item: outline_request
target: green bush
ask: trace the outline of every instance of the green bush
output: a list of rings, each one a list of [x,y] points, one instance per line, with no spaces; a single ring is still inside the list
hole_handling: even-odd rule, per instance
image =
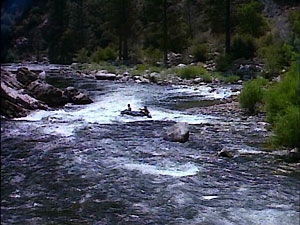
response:
[[[93,62],[100,63],[98,62],[112,60],[116,60],[117,56],[117,52],[110,47],[103,48],[99,48],[99,46],[94,53],[93,53],[91,57]]]
[[[211,80],[211,76],[208,72],[207,70],[202,67],[198,66],[187,66],[189,67],[181,68],[177,68],[175,69],[175,73],[179,75],[181,78],[186,79],[193,79],[197,77],[202,77],[204,79],[209,80],[207,81]]]
[[[291,25],[292,30],[294,33],[296,37],[294,38],[297,39],[298,44],[300,44],[299,41],[300,43],[300,28],[299,13],[299,9],[295,9],[295,10],[290,11],[288,17],[289,21]]]
[[[133,70],[132,74],[134,75],[138,75],[143,74],[147,69],[151,74],[151,72],[155,72],[160,73],[163,69],[162,67],[156,66],[152,66],[148,64],[137,64],[136,68]]]
[[[267,29],[268,29],[268,25],[266,20],[262,14],[263,6],[263,4],[258,1],[252,1],[249,3],[243,4],[237,8],[237,21],[238,19],[237,32],[240,34],[246,34],[250,35],[254,37],[258,37],[264,34]]]
[[[277,144],[283,145],[289,147],[300,147],[300,135],[299,106],[290,106],[285,109],[283,114],[278,116],[275,121],[274,124],[274,132],[273,141]]]
[[[294,62],[289,71],[284,76],[282,82],[278,83],[267,90],[265,96],[265,105],[267,116],[268,121],[272,124],[276,121],[278,116],[284,114],[287,107],[292,106],[299,106],[300,97],[299,96],[299,76],[296,62],[295,64]]]
[[[274,43],[276,44],[271,44],[265,47],[260,49],[259,54],[261,58],[263,58],[266,65],[266,70],[270,71],[271,73],[278,72],[284,67],[286,66],[290,66],[292,62],[296,60],[297,56],[297,55],[294,50],[293,47],[285,43]]]
[[[200,44],[193,46],[191,49],[191,53],[194,57],[196,61],[205,62],[208,58],[209,48],[207,44]]]
[[[268,80],[267,80],[263,78],[256,78],[258,79],[251,80],[245,83],[242,91],[239,97],[239,101],[242,108],[246,109],[250,113],[252,114],[256,112],[258,108],[258,104],[263,104],[264,88],[268,83]]]
[[[226,55],[222,55],[217,58],[216,63],[216,67],[217,71],[221,71],[224,72],[232,69],[233,65],[232,64],[233,60],[233,56],[230,54],[224,54]]]
[[[239,35],[234,37],[231,50],[232,50],[232,52],[234,59],[243,58],[249,59],[254,57],[256,51],[256,47],[254,38],[249,35]]]
[[[143,63],[148,64],[154,65],[158,62],[163,61],[163,51],[161,49],[149,47],[149,48],[143,50],[139,50],[138,53],[138,57]]]
[[[89,62],[88,51],[84,48],[83,48],[77,52],[75,56],[75,61],[81,63],[87,63]]]
[[[240,81],[240,77],[236,75],[229,75],[231,76],[226,76],[224,80],[225,83],[236,83],[239,79]]]

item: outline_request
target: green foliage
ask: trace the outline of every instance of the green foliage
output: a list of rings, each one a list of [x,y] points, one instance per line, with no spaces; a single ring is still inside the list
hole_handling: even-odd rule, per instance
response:
[[[75,61],[81,63],[87,63],[89,62],[88,51],[84,48],[82,48],[82,49],[78,51],[75,57]]]
[[[160,73],[163,69],[162,67],[154,66],[152,66],[148,64],[138,64],[135,69],[135,70],[132,71],[132,74],[135,75],[139,75],[144,73],[148,70],[151,74],[151,72],[156,72]]]
[[[223,75],[219,72],[216,72],[212,74],[213,77],[218,79],[220,81],[226,83],[236,83],[239,79],[240,81],[240,77],[236,75]]]
[[[220,33],[225,32],[225,28],[224,24],[225,18],[225,1],[223,0],[205,0],[205,4],[207,7],[207,9],[205,11],[205,16],[206,20],[205,22],[210,24],[210,28],[211,27],[213,32],[218,33]]]
[[[189,67],[181,68],[177,68],[175,69],[175,73],[179,75],[181,78],[186,79],[193,79],[197,77],[201,77],[206,81],[211,81],[212,79],[211,75],[209,74],[207,70],[202,67],[198,66],[187,66]]]
[[[140,50],[138,53],[139,58],[146,64],[152,65],[157,64],[155,63],[163,60],[163,51],[161,49],[149,47],[150,48],[148,48],[144,50]]]
[[[294,61],[296,60],[297,56],[297,55],[294,50],[293,47],[285,43],[274,43],[276,44],[271,44],[265,47],[262,47],[259,51],[259,53],[260,57],[264,59],[266,65],[266,69],[271,72],[276,72],[280,71],[283,67],[288,66]]]
[[[247,58],[245,59],[253,58],[255,54],[256,50],[256,47],[254,38],[249,35],[239,35],[234,37],[232,47],[231,49],[233,57],[236,59],[241,58]]]
[[[247,3],[240,6],[237,10],[237,21],[238,19],[237,32],[240,34],[247,34],[256,37],[263,35],[268,28],[268,26],[266,20],[263,16],[262,14],[263,6],[259,1],[252,1],[249,3]]]
[[[16,62],[20,61],[19,55],[18,55],[16,51],[12,50],[8,50],[6,54],[5,62]],[[2,60],[1,58],[1,62],[3,62]]]
[[[283,114],[288,106],[299,106],[300,95],[299,88],[299,76],[296,62],[291,67],[289,72],[284,75],[282,82],[276,84],[267,90],[265,98],[266,105],[265,107],[267,112],[268,120],[269,122],[274,123],[276,120],[278,115]]]
[[[299,117],[300,119],[299,110],[299,105],[297,106],[292,105],[285,108],[284,113],[280,114],[276,119],[274,123],[274,133],[273,140],[276,144],[283,145],[289,147],[300,147],[300,124]]]
[[[216,63],[216,69],[219,71],[223,71],[221,72],[227,71],[231,69],[232,69],[232,63],[234,58],[233,58],[232,54],[224,54],[226,55],[221,55],[217,58]]]
[[[194,57],[196,61],[205,62],[208,58],[209,48],[207,44],[200,44],[192,46],[191,51],[191,52]]]
[[[91,57],[93,62],[100,63],[98,62],[112,60],[116,60],[117,56],[117,52],[110,47],[102,48],[98,47],[94,53],[93,53]]]
[[[264,89],[264,87],[268,84],[268,80],[267,80],[263,78],[256,78],[258,79],[251,80],[245,83],[242,91],[239,98],[239,102],[241,107],[247,110],[248,110],[248,112],[252,114],[256,112],[259,104],[263,103]]]
[[[291,25],[292,30],[295,36],[294,37],[294,44],[300,48],[300,23],[299,8],[294,10],[293,10],[289,13],[288,18]]]

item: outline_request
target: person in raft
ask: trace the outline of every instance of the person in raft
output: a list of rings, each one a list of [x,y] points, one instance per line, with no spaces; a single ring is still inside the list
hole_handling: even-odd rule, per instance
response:
[[[140,111],[144,113],[144,114],[148,116],[150,113],[147,107],[148,106],[144,106],[144,108],[141,108]]]

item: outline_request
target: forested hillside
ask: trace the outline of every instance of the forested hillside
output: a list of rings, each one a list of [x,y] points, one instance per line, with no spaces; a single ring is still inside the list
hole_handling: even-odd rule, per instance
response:
[[[170,52],[181,53],[185,62],[193,60],[204,62],[212,58],[218,60],[219,70],[226,70],[232,61],[241,58],[252,59],[256,57],[267,64],[282,64],[276,67],[285,66],[290,60],[285,57],[277,60],[285,62],[273,62],[273,51],[283,51],[289,58],[299,40],[299,21],[297,21],[297,13],[298,1],[294,0],[286,1],[279,0],[275,1],[269,0],[258,1],[240,0],[229,1],[221,0],[155,0],[151,1],[143,0],[117,0],[113,1],[105,0],[78,0],[18,1],[4,1],[1,11],[2,35],[2,46],[1,62],[9,62],[26,60],[33,61],[43,61],[48,60],[52,63],[68,64],[76,61],[83,62],[91,61],[96,62],[119,59],[128,62],[153,62],[166,60],[166,54]]]

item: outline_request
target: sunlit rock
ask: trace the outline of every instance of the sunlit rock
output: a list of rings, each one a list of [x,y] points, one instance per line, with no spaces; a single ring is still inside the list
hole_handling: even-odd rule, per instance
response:
[[[187,141],[188,141],[189,137],[189,130],[188,123],[184,123],[181,122],[177,123],[173,126],[168,129],[167,130],[164,136],[164,140],[175,142],[178,142],[183,143]]]

